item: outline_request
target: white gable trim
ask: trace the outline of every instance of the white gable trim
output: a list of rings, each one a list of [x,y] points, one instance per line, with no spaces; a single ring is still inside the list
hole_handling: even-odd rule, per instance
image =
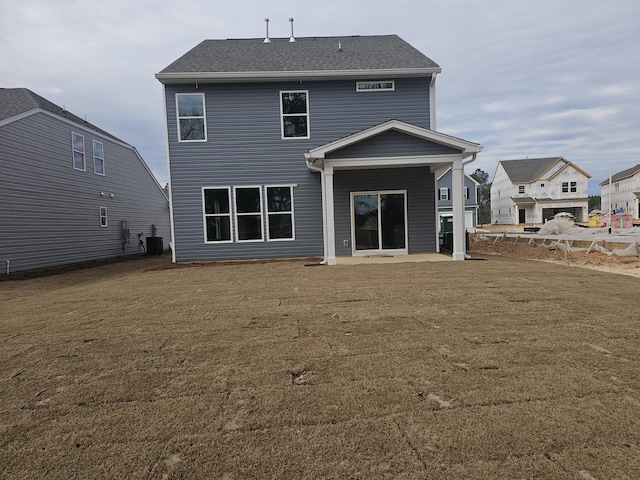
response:
[[[449,147],[461,150],[461,154],[462,158],[470,156],[481,151],[483,147],[481,145],[410,124],[397,120],[390,120],[381,124],[369,128],[362,131],[313,149],[304,155],[307,161],[318,159],[325,159],[326,155],[359,142],[373,137],[391,130],[395,130],[428,141]],[[432,157],[426,156],[422,158],[437,158],[436,156]]]

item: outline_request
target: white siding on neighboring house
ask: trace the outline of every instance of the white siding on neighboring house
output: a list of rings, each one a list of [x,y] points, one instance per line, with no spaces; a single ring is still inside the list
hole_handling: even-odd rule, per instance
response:
[[[610,196],[608,179],[600,184],[601,188],[601,210],[607,213],[610,206],[612,210],[622,211],[633,216],[634,219],[640,219],[640,166],[637,166],[635,173],[630,175],[624,175],[623,178],[614,178],[620,174],[615,174],[611,184],[612,195]]]

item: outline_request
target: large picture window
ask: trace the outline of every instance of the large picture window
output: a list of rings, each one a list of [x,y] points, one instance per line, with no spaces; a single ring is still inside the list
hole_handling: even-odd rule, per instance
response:
[[[260,191],[260,187],[238,187],[234,189],[235,196],[236,234],[237,241],[262,241],[264,238],[262,224],[262,201]]]
[[[176,94],[177,109],[178,133],[180,142],[197,141],[206,141],[205,94],[197,93],[199,94]]]
[[[73,161],[73,165],[74,169],[84,171],[86,170],[85,161],[85,151],[84,138],[82,135],[72,132],[72,141]]]
[[[294,239],[293,194],[293,186],[266,186],[266,194],[268,229],[268,240],[290,240]]]
[[[104,149],[102,143],[94,140],[93,143],[94,168],[94,173],[100,175],[105,175],[104,160]]]
[[[282,135],[282,138],[309,138],[309,120],[308,95],[308,91],[292,91],[288,92],[281,92]]]
[[[230,199],[230,188],[203,188],[203,202],[205,229],[205,242],[231,242],[231,222]]]

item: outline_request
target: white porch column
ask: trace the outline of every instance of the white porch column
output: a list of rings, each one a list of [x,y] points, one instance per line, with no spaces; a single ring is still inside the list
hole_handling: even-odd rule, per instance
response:
[[[464,174],[461,160],[455,160],[452,166],[452,202],[453,224],[453,260],[465,260],[465,230],[464,207]]]
[[[326,240],[327,244],[326,255],[326,260],[328,265],[336,265],[335,240],[335,226],[334,203],[334,192],[333,185],[334,179],[332,166],[325,166],[324,173],[325,177],[324,188],[325,190],[323,199],[325,204],[326,220]]]

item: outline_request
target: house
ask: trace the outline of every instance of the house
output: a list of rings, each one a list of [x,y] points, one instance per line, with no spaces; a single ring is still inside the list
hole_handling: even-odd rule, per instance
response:
[[[454,259],[464,260],[463,162],[471,162],[482,146],[435,131],[435,79],[441,67],[396,35],[286,38],[205,40],[155,75],[163,85],[167,131],[174,261],[323,256],[326,264],[336,264],[336,256],[393,255],[438,251],[437,186],[435,171],[451,167],[454,228]]]
[[[451,169],[447,168],[444,173],[440,174],[437,180],[438,194],[438,212],[440,231],[449,231],[452,221],[452,176]],[[477,226],[478,210],[479,206],[478,201],[478,182],[470,176],[465,174],[463,191],[465,220],[464,225],[466,229],[471,229]]]
[[[139,154],[134,147],[25,88],[0,88],[0,274],[107,258],[140,252],[137,233],[144,232],[143,241],[152,234],[152,225],[156,226],[157,236],[169,241],[170,233],[168,198]],[[128,230],[130,238],[122,240]]]
[[[565,212],[573,214],[577,222],[586,222],[588,218],[588,180],[591,176],[572,162],[562,157],[544,158],[498,161],[490,191],[492,224],[529,224],[544,223],[558,213]]]
[[[634,219],[640,219],[640,163],[632,167],[621,171],[612,175],[611,179],[607,179],[600,183],[601,191],[601,207],[603,211],[608,211],[608,209],[626,214],[631,214]],[[612,193],[610,197],[610,180]]]

